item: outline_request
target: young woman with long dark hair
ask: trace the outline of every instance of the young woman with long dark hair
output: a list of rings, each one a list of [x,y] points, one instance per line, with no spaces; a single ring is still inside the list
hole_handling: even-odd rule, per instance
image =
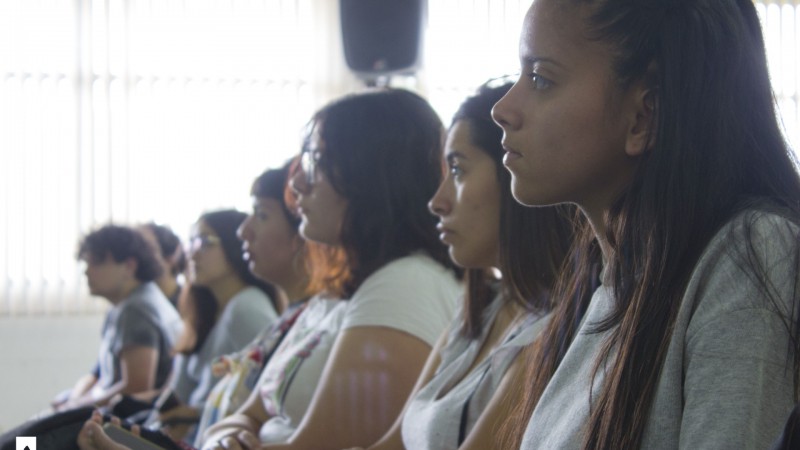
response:
[[[337,272],[321,274],[312,266],[312,278],[323,283],[326,295],[313,297],[265,368],[256,391],[239,411],[208,430],[203,448],[259,448],[334,449],[373,443],[386,432],[399,413],[424,364],[433,344],[451,319],[459,289],[445,247],[437,240],[436,221],[425,206],[442,179],[441,161],[442,124],[428,103],[416,94],[403,90],[386,89],[351,95],[331,103],[313,116],[302,153],[302,163],[291,180],[301,218],[301,235],[324,246],[326,259]]]
[[[491,447],[496,426],[502,422],[512,404],[506,396],[514,389],[517,376],[525,364],[519,353],[534,341],[542,330],[551,307],[550,294],[571,243],[573,214],[568,206],[535,209],[524,207],[515,201],[510,191],[510,176],[503,166],[502,130],[491,120],[491,108],[508,90],[512,84],[493,81],[481,87],[478,93],[463,102],[454,117],[446,139],[444,158],[448,173],[428,206],[439,219],[440,239],[448,245],[451,260],[465,269],[466,285],[458,315],[438,341],[403,413],[394,426],[371,450],[403,450],[483,449]]]
[[[198,420],[208,394],[217,380],[211,370],[211,362],[218,357],[240,349],[253,340],[259,332],[277,320],[277,313],[283,309],[276,288],[252,275],[242,256],[242,242],[237,236],[237,230],[248,215],[236,210],[221,210],[204,213],[198,220],[190,243],[190,282],[179,299],[179,310],[184,321],[184,331],[175,348],[177,355],[170,391],[183,403],[160,414],[161,424],[169,424],[166,429],[175,438],[193,441],[192,428],[184,425]]]
[[[529,365],[528,413],[515,414],[523,448],[629,449],[634,448],[767,448],[798,396],[800,345],[798,338],[798,236],[800,185],[794,160],[778,127],[759,21],[751,0],[536,0],[526,16],[520,42],[521,76],[506,96],[494,107],[493,116],[504,129],[505,165],[511,171],[514,196],[525,205],[577,204],[591,224],[572,255],[579,267],[566,273],[557,295],[558,307]],[[588,275],[601,263],[601,286],[592,292]]]

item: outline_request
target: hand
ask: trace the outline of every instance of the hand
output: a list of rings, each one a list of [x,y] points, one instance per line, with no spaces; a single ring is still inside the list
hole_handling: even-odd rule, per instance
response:
[[[95,410],[89,420],[87,420],[79,433],[77,441],[78,445],[81,450],[130,450],[130,449],[113,441],[105,432],[102,427],[103,421],[102,415],[99,411]],[[140,435],[140,430],[139,426],[135,425],[131,428],[131,432],[136,435]],[[113,417],[111,422],[119,426],[120,422],[119,418]]]
[[[162,425],[160,430],[178,442],[187,436],[194,425],[199,421],[200,411],[193,407],[181,405],[159,414],[159,420]],[[189,419],[190,423],[182,422],[180,419]],[[176,422],[170,424],[171,420]]]
[[[209,443],[203,447],[203,450],[249,450],[258,449],[261,443],[257,436],[246,430],[241,430],[224,437],[218,441],[213,443]]]
[[[198,409],[187,405],[180,405],[159,414],[159,421],[163,423],[168,422],[172,419],[198,419],[199,421],[200,412]]]

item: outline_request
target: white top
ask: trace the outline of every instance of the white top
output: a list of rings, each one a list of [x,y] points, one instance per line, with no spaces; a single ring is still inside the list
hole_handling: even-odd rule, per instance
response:
[[[758,261],[756,268],[765,270],[778,305],[785,311],[797,311],[796,287],[798,256],[797,227],[778,216],[748,211],[724,227],[710,243],[693,271],[680,307],[645,429],[641,449],[766,449],[778,434],[793,405],[792,354],[787,358],[789,336],[779,314],[761,292],[741,252],[745,251],[745,222],[752,225],[751,241]],[[608,333],[588,334],[586,327],[607,316],[613,305],[613,291],[602,285],[594,294],[581,327],[533,412],[522,442],[522,449],[579,449],[590,410],[590,389],[595,399],[605,379],[605,372],[600,370],[590,387],[592,371],[601,347]]]
[[[476,339],[468,339],[461,334],[462,318],[460,313],[450,327],[448,341],[441,353],[441,362],[434,377],[417,393],[404,414],[402,426],[402,437],[405,448],[417,450],[434,450],[457,449],[469,433],[491,400],[507,370],[522,350],[536,339],[547,321],[543,315],[526,314],[522,321],[513,326],[504,338],[471,372],[467,372],[473,365],[504,302],[498,295],[484,312],[482,335]]]
[[[427,256],[417,254],[393,261],[377,271],[365,280],[349,301],[315,298],[311,300],[270,360],[262,373],[258,386],[267,412],[273,417],[264,423],[258,435],[263,443],[282,443],[289,439],[305,415],[335,340],[341,330],[363,326],[384,326],[403,331],[432,345],[451,320],[461,287],[450,272]]]

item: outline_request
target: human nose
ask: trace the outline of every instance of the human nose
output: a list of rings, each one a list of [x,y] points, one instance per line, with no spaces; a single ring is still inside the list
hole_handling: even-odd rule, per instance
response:
[[[442,217],[448,215],[452,208],[452,193],[450,187],[450,183],[447,179],[442,182],[432,198],[428,203],[428,208],[431,213],[437,216]]]
[[[252,236],[252,213],[245,218],[245,219],[240,225],[237,229],[237,236],[240,240],[244,241],[248,240],[248,238]]]
[[[308,183],[306,174],[302,167],[298,167],[291,176],[289,180],[289,185],[292,190],[295,194],[301,194],[308,193],[310,186]]]
[[[521,124],[521,117],[514,103],[515,97],[515,88],[518,86],[516,82],[511,88],[493,107],[491,111],[491,115],[493,119],[505,132],[509,129],[518,129]]]

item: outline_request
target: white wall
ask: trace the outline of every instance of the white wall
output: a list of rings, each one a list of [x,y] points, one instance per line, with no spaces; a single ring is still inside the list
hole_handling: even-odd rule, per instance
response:
[[[97,357],[103,314],[27,317],[0,317],[0,432],[13,428],[47,406],[51,398],[60,390],[70,387],[81,376],[90,371]]]

